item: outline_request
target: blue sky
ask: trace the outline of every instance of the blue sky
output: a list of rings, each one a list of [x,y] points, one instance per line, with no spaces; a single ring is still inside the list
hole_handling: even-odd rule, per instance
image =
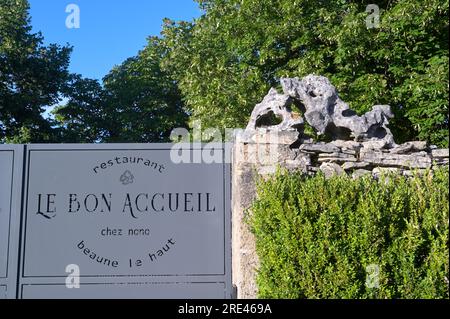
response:
[[[162,19],[166,17],[175,20],[190,20],[200,16],[201,12],[197,4],[192,0],[58,0],[29,0],[31,7],[32,26],[34,32],[41,31],[45,39],[45,43],[57,43],[63,45],[68,43],[74,47],[71,59],[70,71],[81,74],[86,77],[100,80],[111,70],[113,66],[119,64],[129,57],[136,55],[138,51],[145,46],[147,37],[151,35],[160,35]],[[66,19],[69,14],[65,12],[68,4],[76,4],[80,9],[80,29],[67,29],[66,24]]]

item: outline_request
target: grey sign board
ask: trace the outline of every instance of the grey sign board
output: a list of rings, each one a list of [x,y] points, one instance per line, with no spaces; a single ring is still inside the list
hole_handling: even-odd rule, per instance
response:
[[[140,299],[144,298],[149,299],[203,299],[207,298],[218,299],[222,299],[226,298],[225,289],[226,291],[225,283],[124,283],[117,283],[107,284],[103,283],[89,284],[81,284],[79,289],[67,289],[65,285],[51,284],[41,285],[37,284],[33,285],[24,285],[22,292],[22,298],[27,299],[36,299],[45,298],[45,296],[56,296],[60,299],[83,299],[90,296],[99,297],[107,299]]]
[[[230,174],[230,166],[223,162],[208,164],[175,163],[171,157],[172,144],[117,145],[29,145],[26,150],[26,170],[24,182],[24,209],[23,214],[19,293],[21,298],[231,298]],[[214,151],[224,159],[227,151],[223,145]],[[188,151],[196,151],[193,145]]]
[[[17,270],[18,254],[19,232],[20,207],[22,179],[23,155],[21,146],[8,146],[0,145],[0,299],[7,298],[16,298]]]

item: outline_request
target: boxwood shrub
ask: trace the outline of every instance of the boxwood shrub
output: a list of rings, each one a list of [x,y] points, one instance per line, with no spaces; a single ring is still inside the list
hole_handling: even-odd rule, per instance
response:
[[[341,299],[352,298],[449,298],[449,201],[449,174],[447,168],[409,178],[396,175],[382,176],[378,181],[366,176],[355,180],[348,177],[334,177],[328,180],[321,174],[311,177],[280,171],[272,178],[258,182],[258,197],[249,211],[248,222],[256,238],[257,251],[260,261],[257,280],[260,298],[337,298]]]

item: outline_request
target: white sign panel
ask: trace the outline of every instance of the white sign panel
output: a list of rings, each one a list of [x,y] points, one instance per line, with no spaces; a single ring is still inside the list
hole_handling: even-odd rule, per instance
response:
[[[24,209],[23,213],[20,294],[22,298],[116,298],[138,297],[143,298],[229,298],[231,294],[231,259],[229,166],[223,162],[210,164],[175,164],[171,157],[171,145],[162,144],[128,145],[74,145],[56,146],[32,145],[27,148]],[[221,158],[225,158],[225,148],[215,149]]]

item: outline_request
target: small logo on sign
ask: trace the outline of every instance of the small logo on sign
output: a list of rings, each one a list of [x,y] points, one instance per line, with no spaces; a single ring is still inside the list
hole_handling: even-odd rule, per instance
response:
[[[120,182],[124,185],[128,185],[133,183],[134,181],[134,177],[132,173],[128,170],[122,174],[120,178]]]

